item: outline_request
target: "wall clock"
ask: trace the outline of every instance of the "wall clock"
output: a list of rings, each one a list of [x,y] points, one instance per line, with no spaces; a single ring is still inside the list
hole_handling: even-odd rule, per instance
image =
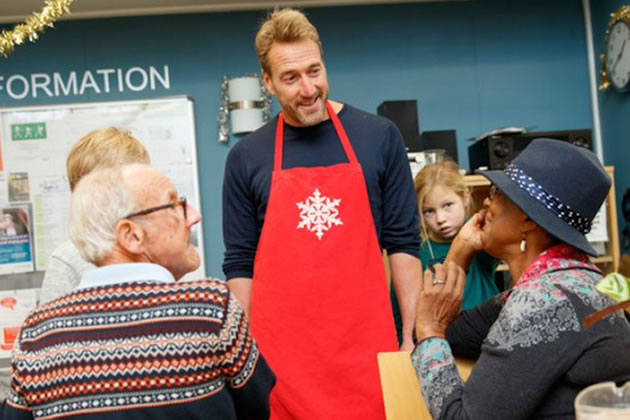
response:
[[[605,38],[604,51],[601,56],[602,71],[601,69],[602,79],[600,89],[607,90],[611,84],[615,90],[622,92],[630,90],[630,6],[623,6],[612,14],[606,30]]]

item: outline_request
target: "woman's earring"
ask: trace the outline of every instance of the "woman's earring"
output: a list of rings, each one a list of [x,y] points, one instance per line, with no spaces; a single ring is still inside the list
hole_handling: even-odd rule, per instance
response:
[[[526,238],[525,233],[523,233],[521,242],[520,243],[520,249],[521,253],[524,253],[526,250]]]

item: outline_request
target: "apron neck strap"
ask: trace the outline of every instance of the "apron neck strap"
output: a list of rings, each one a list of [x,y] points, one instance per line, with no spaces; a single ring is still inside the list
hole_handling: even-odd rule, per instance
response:
[[[357,159],[346,133],[338,117],[334,111],[329,101],[326,102],[327,111],[347,157],[348,161],[353,164],[357,163]],[[284,123],[283,112],[279,114],[275,136],[274,170],[282,170],[283,149],[284,127]]]

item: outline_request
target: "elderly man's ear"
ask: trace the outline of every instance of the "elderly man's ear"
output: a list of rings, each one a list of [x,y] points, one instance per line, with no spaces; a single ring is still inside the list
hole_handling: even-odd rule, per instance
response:
[[[115,231],[118,245],[128,252],[134,254],[139,254],[143,252],[145,245],[145,240],[146,238],[144,230],[140,225],[126,219],[125,219],[118,222]]]

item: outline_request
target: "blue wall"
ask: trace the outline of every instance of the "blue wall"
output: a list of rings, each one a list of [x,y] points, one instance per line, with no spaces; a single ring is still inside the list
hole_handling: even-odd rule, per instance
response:
[[[600,91],[598,95],[602,136],[604,153],[604,160],[606,164],[615,166],[615,177],[619,227],[620,231],[630,224],[625,221],[621,212],[621,201],[624,193],[630,186],[630,92],[618,93],[611,89],[605,92]],[[629,3],[619,0],[591,1],[591,17],[593,28],[594,46],[597,57],[604,51],[605,33],[611,14],[621,6]],[[599,84],[601,81],[599,59],[596,65]],[[624,249],[621,253],[630,253],[630,249]]]
[[[496,1],[425,3],[379,6],[358,6],[308,9],[307,13],[319,29],[323,41],[332,97],[373,112],[383,100],[417,99],[421,130],[457,129],[460,162],[466,168],[468,139],[497,127],[520,126],[535,130],[592,128],[583,16],[580,0],[558,0]],[[225,157],[230,147],[217,143],[217,117],[220,99],[220,88],[224,75],[238,75],[259,70],[253,50],[253,38],[264,11],[208,14],[142,17],[60,22],[36,43],[19,47],[8,60],[0,60],[0,75],[78,71],[169,64],[172,89],[138,92],[127,92],[75,97],[13,100],[0,90],[0,106],[11,106],[133,99],[186,94],[194,99],[207,266],[209,274],[220,276],[223,251],[221,236],[221,186]]]

